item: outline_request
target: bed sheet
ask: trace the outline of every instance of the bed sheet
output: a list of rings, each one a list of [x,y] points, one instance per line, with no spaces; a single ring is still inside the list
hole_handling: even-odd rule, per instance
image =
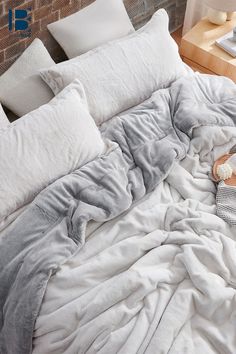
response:
[[[216,185],[211,179],[211,169],[214,160],[229,150],[236,142],[236,128],[201,127],[195,129],[188,154],[184,160],[175,163],[168,177],[151,193],[146,196],[129,210],[115,219],[103,224],[91,224],[84,247],[62,266],[49,282],[39,316],[35,325],[33,354],[117,353],[126,354],[140,353],[159,354],[210,354],[235,353],[236,343],[235,325],[236,321],[236,229],[230,226],[217,216],[215,201]]]
[[[6,354],[30,354],[32,350],[32,338],[34,334],[34,352],[39,353],[155,353],[234,352],[235,347],[235,239],[235,229],[216,216],[215,193],[217,188],[209,176],[214,160],[236,144],[236,85],[226,78],[206,75],[190,75],[175,82],[168,88],[153,93],[151,100],[141,105],[128,114],[111,119],[101,132],[109,147],[106,153],[70,174],[63,177],[43,190],[27,208],[0,235],[0,303],[0,352]],[[90,224],[90,232],[85,233],[88,224],[92,219],[108,224]]]

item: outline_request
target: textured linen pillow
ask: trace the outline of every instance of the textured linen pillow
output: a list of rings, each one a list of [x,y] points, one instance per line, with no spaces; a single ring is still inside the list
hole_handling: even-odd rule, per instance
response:
[[[21,116],[29,112],[50,101],[54,96],[50,89],[42,80],[38,72],[41,69],[49,67],[55,64],[42,42],[37,37],[18,59],[0,78],[0,101],[9,109],[18,116]]]
[[[133,106],[137,105],[151,96],[154,91],[161,88],[167,87],[178,78],[186,74],[186,69],[179,55],[177,45],[170,35],[168,29],[168,15],[163,9],[156,12],[150,21],[138,31],[130,35],[102,46],[76,58],[41,71],[41,76],[56,94],[76,78],[80,80],[84,87],[87,97],[90,112],[98,125],[115,115]]]
[[[97,156],[103,153],[104,149],[104,144],[99,131],[94,122],[87,109],[84,92],[79,82],[75,81],[49,103],[44,105],[11,124],[9,128],[2,130],[0,140],[0,221],[27,203],[33,200],[35,196],[43,189],[58,178],[69,173],[92,160]]]
[[[1,103],[0,106],[0,130],[9,126],[10,124],[10,123],[3,109]]]
[[[56,22],[49,24],[48,28],[52,35],[62,47],[69,58],[73,58],[109,41],[115,39],[125,36],[130,33],[134,32],[133,26],[128,16],[122,0],[97,0],[90,5],[76,13]]]

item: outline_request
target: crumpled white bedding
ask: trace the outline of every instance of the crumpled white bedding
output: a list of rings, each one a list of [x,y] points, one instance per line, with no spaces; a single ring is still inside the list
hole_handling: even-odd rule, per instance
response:
[[[130,354],[136,353],[159,354],[211,354],[236,353],[236,229],[231,227],[216,215],[215,197],[216,187],[209,177],[213,161],[226,152],[236,143],[236,128],[196,128],[188,155],[180,164],[175,164],[168,178],[152,192],[125,214],[102,225],[93,225],[88,234],[85,246],[75,255],[50,279],[41,310],[35,326],[33,354],[67,354],[90,353],[111,354],[115,353]]]

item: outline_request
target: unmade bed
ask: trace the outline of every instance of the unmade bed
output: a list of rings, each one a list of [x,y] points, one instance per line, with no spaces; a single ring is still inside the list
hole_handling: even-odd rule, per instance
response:
[[[162,167],[161,176],[148,176],[145,185],[143,198],[131,204],[129,209],[110,221],[103,223],[93,223],[88,227],[83,248],[75,253],[50,279],[34,332],[34,353],[175,353],[234,353],[236,347],[235,324],[235,287],[236,283],[235,228],[231,227],[216,215],[215,197],[216,185],[211,179],[211,171],[214,160],[229,150],[236,142],[236,129],[229,123],[220,127],[211,121],[212,111],[209,104],[208,124],[197,122],[201,108],[198,104],[194,111],[189,109],[197,104],[195,99],[185,113],[190,140],[179,150],[171,146],[170,137],[161,137],[159,142],[162,146],[155,147],[152,154],[150,146],[143,150],[141,142],[132,151],[138,150],[139,156],[148,167],[148,172],[153,167],[148,164],[149,156],[158,159],[158,151],[163,151],[159,163],[168,161],[174,150],[176,155],[170,166]],[[141,109],[131,113],[141,122],[142,129],[134,128],[135,132],[128,129],[125,122],[132,118],[128,115],[123,117],[128,145],[132,145],[129,140],[143,139],[140,132],[147,129],[149,135],[154,129],[149,120],[151,114],[156,122],[168,118],[151,111],[154,105],[156,113],[162,111],[160,96],[168,94],[167,90],[156,95],[147,110]],[[135,195],[136,187],[141,194],[143,186],[139,181],[145,176],[145,168],[138,163],[127,174],[132,175],[133,169],[142,171],[135,186],[130,177],[126,187]],[[189,84],[187,79],[182,81],[183,93],[174,104],[186,107]],[[200,84],[220,83],[220,79],[199,76],[190,80],[198,83],[193,90]],[[107,130],[116,135],[118,129],[114,118],[114,125],[109,124]],[[142,155],[141,151],[147,149],[151,153]],[[146,193],[153,182],[153,192]],[[174,117],[174,123],[180,119],[177,113]],[[120,204],[118,195],[114,203]],[[192,122],[197,126],[191,131]],[[124,154],[126,149],[121,144]],[[204,93],[199,91],[197,97]],[[181,134],[177,127],[177,134]]]
[[[132,46],[123,39],[74,59],[42,70],[40,75],[56,96],[50,102],[27,114],[12,125],[1,129],[0,152],[13,157],[16,150],[15,145],[21,148],[14,159],[21,177],[13,188],[11,169],[8,159],[2,158],[0,165],[4,178],[0,182],[0,216],[1,222],[0,249],[0,354],[75,354],[79,353],[122,354],[215,354],[236,353],[236,229],[217,215],[216,197],[217,185],[212,178],[212,168],[215,160],[231,150],[236,143],[236,85],[227,78],[198,74],[186,69],[178,55],[175,45],[165,43],[169,56],[157,69],[152,58],[156,53],[149,38],[152,29],[146,25],[146,29],[130,36]],[[129,64],[129,58],[125,49],[135,56],[141,45],[149,51],[147,64],[145,56],[141,57],[141,70],[138,58],[134,69]],[[167,31],[167,15],[162,9],[155,14],[151,24],[158,20]],[[113,54],[120,57],[119,77],[114,70],[110,58]],[[106,74],[97,65],[107,61]],[[133,43],[136,35],[142,37],[137,45]],[[26,134],[31,131],[33,139]],[[95,56],[95,65],[90,68]]]

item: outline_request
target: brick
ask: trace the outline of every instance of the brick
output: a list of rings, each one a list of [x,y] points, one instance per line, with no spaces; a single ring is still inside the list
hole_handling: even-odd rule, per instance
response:
[[[7,60],[11,58],[13,58],[20,55],[25,49],[25,42],[23,41],[21,41],[17,43],[10,47],[5,50],[5,59]]]
[[[4,2],[5,10],[5,12],[8,12],[9,9],[15,9],[17,7],[22,5],[22,3],[23,5],[25,1],[23,0],[8,0]]]
[[[49,32],[47,28],[44,29],[44,30],[40,32],[39,37],[48,48],[54,48],[58,46],[57,42],[56,41]]]
[[[6,14],[0,17],[0,28],[1,28],[7,25],[8,27],[8,14]]]
[[[32,13],[36,8],[36,0],[30,0],[32,1],[27,1],[22,4],[18,6],[17,5],[17,9],[31,9]]]
[[[31,44],[34,39],[34,37],[32,36],[24,39],[25,44],[25,48],[26,48]]]
[[[13,9],[11,10],[18,9],[26,9],[24,10],[30,9],[29,16],[32,16],[32,12],[34,11],[36,4],[36,0],[26,1],[8,0],[8,1],[5,5],[6,18],[3,20],[7,23],[5,24],[8,24],[8,15],[9,9]],[[0,20],[1,22],[1,18],[0,16]],[[1,27],[1,23],[0,25]]]
[[[10,32],[10,35],[0,40],[0,50],[2,50],[18,42],[19,40],[18,34],[16,32],[12,32],[11,34]]]
[[[33,13],[34,22],[35,21],[37,21],[47,16],[49,16],[52,10],[52,5],[47,5],[49,6],[44,6],[40,8],[35,10]]]
[[[47,28],[43,29],[42,29],[39,34],[39,37],[43,42],[46,41],[49,35],[49,30],[48,32]]]
[[[60,18],[63,18],[68,16],[76,12],[80,9],[81,9],[81,5],[79,1],[77,1],[67,5],[61,9],[60,10]]]
[[[0,75],[2,75],[14,62],[17,58],[12,58],[10,59],[6,61],[5,60],[3,64],[0,64]]]
[[[0,40],[6,37],[8,37],[10,32],[9,33],[9,29],[8,26],[6,26],[0,29]]]
[[[0,54],[0,62],[1,64],[4,60],[5,56],[4,55],[4,51],[1,51]]]
[[[35,22],[28,27],[30,28],[32,33],[32,37],[36,37],[39,33],[41,29],[41,25],[40,21],[36,21],[38,22]]]
[[[70,3],[71,6],[78,9],[82,9],[80,8],[82,7],[81,0],[71,0]]]
[[[56,21],[59,19],[59,11],[57,11],[53,13],[41,20],[41,29],[44,30],[48,24]]]
[[[68,0],[53,0],[52,7],[52,11],[60,10],[61,9],[67,5],[68,5]]]
[[[81,0],[81,8],[82,8],[89,5],[95,1],[96,0]]]
[[[41,31],[38,37],[41,39],[48,50],[53,59],[57,62],[66,60],[68,59],[66,55],[62,49],[58,44],[54,38],[52,36],[46,28],[44,31]]]
[[[41,8],[41,7],[50,5],[52,2],[52,0],[37,0],[37,8]]]
[[[35,37],[41,38],[51,54],[56,61],[66,60],[66,57],[64,52],[52,37],[47,29],[47,25],[71,14],[90,4],[96,0],[0,0],[0,74],[7,69],[22,52],[26,46],[32,42]],[[170,25],[172,30],[182,23],[186,5],[186,0],[123,0],[126,8],[136,28],[142,26],[158,8],[162,7],[166,8],[171,15]],[[8,9],[20,8],[25,9],[32,8],[32,21],[30,24],[32,35],[30,38],[20,39],[20,32],[9,32],[8,27]]]
[[[5,9],[3,3],[0,3],[0,13],[1,17],[5,12]]]

